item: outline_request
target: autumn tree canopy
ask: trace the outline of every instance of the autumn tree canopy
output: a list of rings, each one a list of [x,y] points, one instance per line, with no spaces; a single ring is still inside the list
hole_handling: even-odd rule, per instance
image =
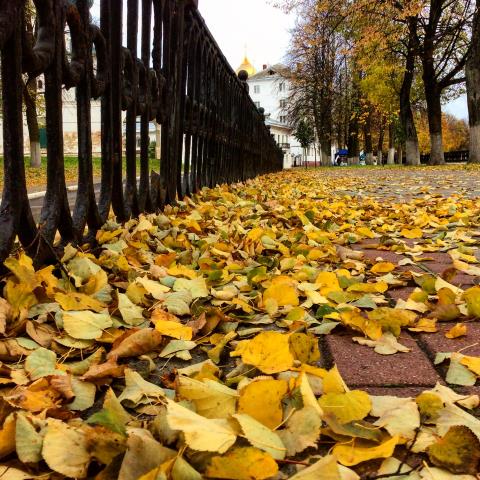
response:
[[[438,164],[444,163],[444,151],[466,145],[465,129],[460,127],[448,116],[442,115],[442,104],[462,93],[465,89],[466,67],[472,69],[474,53],[480,56],[471,46],[473,38],[478,30],[473,28],[478,11],[473,0],[448,1],[444,0],[389,0],[385,1],[357,0],[274,0],[274,5],[297,14],[297,22],[293,30],[288,59],[293,82],[290,116],[294,122],[308,114],[312,118],[323,157],[328,157],[332,142],[349,149],[350,162],[356,164],[361,147],[366,152],[367,163],[372,163],[374,149],[381,160],[387,130],[389,134],[389,148],[388,163],[393,163],[395,149],[400,160],[405,152],[407,164],[420,164],[420,151],[431,153],[431,163]],[[428,126],[428,147],[425,146],[425,131],[421,132],[422,137],[420,146],[418,129]],[[470,81],[470,90],[480,82],[480,72],[474,81]]]

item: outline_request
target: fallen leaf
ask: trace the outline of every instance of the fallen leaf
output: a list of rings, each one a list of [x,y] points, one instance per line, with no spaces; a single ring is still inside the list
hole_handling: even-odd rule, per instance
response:
[[[42,457],[50,468],[56,472],[68,477],[79,478],[86,478],[88,468],[90,461],[90,456],[88,452],[88,447],[85,435],[82,431],[69,426],[61,421],[53,419],[49,419],[47,425],[43,442]]]
[[[195,404],[197,413],[207,418],[228,418],[235,413],[238,394],[237,392],[215,381],[204,379],[201,381],[183,376],[179,376],[177,382],[177,391],[180,398],[191,401]]]
[[[107,354],[108,359],[131,357],[136,357],[153,351],[158,349],[162,342],[162,335],[156,330],[149,328],[146,328],[135,331],[126,337]]]
[[[464,336],[467,334],[467,327],[465,324],[461,323],[457,323],[454,327],[452,327],[449,331],[445,333],[445,337],[450,339],[454,339],[459,337]]]
[[[277,474],[278,470],[278,466],[272,457],[266,453],[252,447],[245,447],[243,448],[237,448],[232,450],[224,456],[217,456],[212,458],[210,464],[207,469],[206,475],[211,478],[216,478],[236,480],[265,480]]]
[[[478,466],[480,459],[480,441],[467,426],[452,426],[445,435],[434,444],[428,448],[428,455],[431,462],[436,466],[445,468],[453,473],[460,474],[464,473],[474,475],[478,472]]]
[[[235,351],[230,354],[233,356],[241,355],[243,363],[254,366],[263,372],[269,374],[277,373],[287,370],[293,366],[294,358],[290,350],[289,335],[271,331],[266,331],[259,334],[251,340],[241,342]]]
[[[292,457],[310,447],[316,447],[321,432],[322,420],[317,410],[314,407],[308,406],[294,412],[289,418],[284,429],[278,430],[278,434],[286,448],[288,457]]]
[[[349,423],[356,420],[362,420],[367,416],[371,409],[371,403],[368,393],[358,390],[354,390],[344,393],[325,393],[319,400],[320,406],[325,413],[333,414],[341,424]]]
[[[268,428],[250,416],[245,414],[236,414],[232,416],[239,424],[245,438],[249,441],[252,446],[268,453],[274,460],[284,460],[287,450],[280,437],[277,433]]]
[[[359,337],[353,337],[353,341],[354,341],[362,345],[365,345],[374,348],[375,352],[384,355],[391,355],[400,352],[406,353],[410,351],[409,348],[399,343],[393,334],[388,332],[383,334],[381,338],[375,341]]]
[[[176,403],[171,400],[167,400],[167,422],[171,429],[182,431],[185,437],[185,441],[190,448],[197,451],[208,452],[224,453],[235,443],[237,436],[235,431],[226,419],[207,419]]]
[[[88,311],[70,311],[63,313],[63,323],[65,331],[72,337],[76,339],[96,339],[101,337],[104,330],[112,326],[112,321],[108,313],[95,313]]]
[[[282,399],[286,395],[288,388],[287,382],[283,380],[267,379],[259,379],[248,384],[240,390],[240,397],[238,403],[238,412],[248,414],[267,427],[271,429],[277,428],[281,423],[283,419]]]
[[[351,445],[345,444],[338,444],[333,448],[332,453],[342,465],[349,466],[353,466],[366,461],[379,458],[387,458],[392,456],[396,446],[399,442],[399,436],[395,436],[374,447],[356,446],[355,440],[352,440]]]

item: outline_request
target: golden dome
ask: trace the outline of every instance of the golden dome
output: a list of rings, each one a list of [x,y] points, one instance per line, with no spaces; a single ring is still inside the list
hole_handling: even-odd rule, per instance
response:
[[[237,75],[241,70],[245,70],[248,73],[249,77],[255,74],[256,70],[252,64],[251,64],[246,55],[245,56],[243,62],[237,69],[236,71]]]

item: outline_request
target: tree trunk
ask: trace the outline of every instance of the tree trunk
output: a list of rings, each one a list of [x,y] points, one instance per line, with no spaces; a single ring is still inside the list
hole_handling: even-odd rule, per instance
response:
[[[40,136],[38,122],[36,104],[36,94],[37,90],[36,85],[36,80],[34,79],[24,86],[23,93],[26,110],[26,117],[30,142],[30,166],[37,168],[41,166]]]
[[[441,92],[436,76],[436,72],[434,64],[434,41],[432,35],[430,35],[424,39],[424,47],[422,56],[423,76],[424,87],[427,106],[427,113],[429,126],[430,142],[430,165],[437,165],[445,163],[444,157],[442,137],[442,119],[441,100],[440,96]]]
[[[379,136],[377,148],[377,165],[383,165],[383,147],[385,132],[385,127],[386,121],[385,117],[382,117],[379,133]]]
[[[400,142],[397,149],[398,155],[397,161],[398,165],[402,165],[403,163],[403,146]]]
[[[480,0],[476,0],[476,8],[473,20],[473,25],[469,56],[467,60],[465,71],[466,77],[467,97],[469,117],[470,134],[469,149],[469,163],[480,163]]]
[[[415,126],[410,97],[411,97],[411,90],[414,78],[415,61],[416,33],[418,17],[410,17],[407,19],[409,30],[409,39],[407,49],[406,65],[400,93],[400,120],[404,136],[406,151],[406,165],[420,165],[420,156],[417,132]]]
[[[365,147],[366,161],[366,165],[373,165],[373,146],[372,142],[371,121],[371,111],[369,110],[366,120],[364,124],[363,129]]]
[[[394,137],[394,127],[393,123],[390,123],[389,128],[389,147],[387,160],[387,164],[392,166],[395,162],[395,158]]]
[[[427,103],[427,110],[429,126],[430,142],[430,160],[429,164],[434,165],[445,164],[442,136],[442,115],[440,94],[436,91],[437,89],[433,87],[429,89],[425,86],[425,91]]]
[[[348,148],[348,165],[355,165],[359,164],[359,145],[358,132],[359,128],[358,121],[355,114],[354,114],[351,119],[349,127]]]

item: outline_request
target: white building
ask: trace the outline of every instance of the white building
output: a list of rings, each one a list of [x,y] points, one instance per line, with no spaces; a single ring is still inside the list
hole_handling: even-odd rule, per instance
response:
[[[246,56],[244,60],[237,70],[237,74],[240,70],[246,70],[249,75],[248,82],[250,95],[256,106],[264,109],[266,118],[266,124],[270,126],[271,132],[278,145],[282,148],[285,153],[284,162],[284,168],[288,168],[303,161],[303,150],[298,141],[293,135],[293,129],[287,120],[287,105],[289,96],[290,84],[288,77],[288,70],[283,64],[277,64],[272,66],[264,65],[262,70],[257,72]],[[307,150],[307,161],[313,163],[318,159],[316,149],[313,145]]]

